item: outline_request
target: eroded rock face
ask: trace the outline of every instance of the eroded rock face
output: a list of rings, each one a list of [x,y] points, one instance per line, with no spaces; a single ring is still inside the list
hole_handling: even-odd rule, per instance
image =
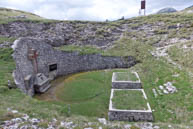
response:
[[[14,72],[14,78],[17,85],[21,90],[28,94],[29,87],[27,89],[23,79],[29,75],[33,75],[34,71],[34,67],[32,61],[28,59],[28,51],[29,49],[33,49],[37,51],[38,55],[37,59],[38,73],[42,73],[48,77],[50,78],[54,78],[54,77],[66,75],[83,71],[97,70],[101,69],[118,68],[127,68],[132,66],[136,64],[137,62],[135,58],[130,56],[128,57],[118,57],[106,56],[102,56],[98,54],[82,55],[77,52],[66,52],[58,50],[56,50],[50,45],[45,43],[43,39],[27,38],[21,38],[17,40],[16,40],[13,47],[14,48],[14,52],[13,56],[16,63],[16,69]]]
[[[46,41],[43,41],[55,47],[57,47],[63,45],[71,44],[86,45],[95,45],[101,47],[105,46],[109,44],[113,45],[113,42],[119,39],[121,35],[123,30],[118,27],[105,27],[105,23],[78,22],[58,22],[60,21],[53,23],[37,23],[21,21],[14,21],[16,22],[11,22],[8,24],[0,24],[0,35],[8,37],[33,37],[43,39]]]
[[[134,40],[142,40],[141,42],[154,40],[153,45],[156,46],[163,46],[170,42],[171,38],[168,36],[173,33],[173,30],[177,29],[178,32],[182,29],[187,29],[191,27],[191,21],[185,21],[177,23],[178,24],[172,23],[171,25],[170,21],[171,19],[167,22],[158,20],[153,23],[143,23],[142,20],[126,19],[128,20],[123,20],[112,22],[100,22],[66,21],[61,21],[43,22],[33,21],[16,21],[10,22],[6,24],[0,24],[0,36],[5,37],[19,38],[20,37],[32,37],[40,39],[44,39],[44,42],[53,46],[53,47],[57,47],[65,45],[94,45],[101,48],[105,49],[111,47],[122,38],[129,33],[128,38]],[[184,39],[191,41],[193,40],[193,36],[191,32],[185,34],[188,35],[184,38],[179,38],[179,40]],[[160,34],[160,30],[165,30],[163,31]],[[143,40],[139,39],[143,37]],[[190,11],[192,10],[187,10]]]

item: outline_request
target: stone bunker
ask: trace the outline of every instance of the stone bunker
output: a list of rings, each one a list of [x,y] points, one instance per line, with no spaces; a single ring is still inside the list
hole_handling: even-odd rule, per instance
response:
[[[137,62],[135,58],[131,56],[123,57],[103,56],[99,54],[87,54],[83,55],[78,52],[67,52],[59,50],[54,49],[51,45],[47,44],[45,40],[41,39],[29,38],[20,38],[15,41],[12,47],[14,50],[13,57],[16,63],[16,69],[13,73],[14,79],[16,84],[22,91],[31,96],[32,96],[37,92],[43,93],[50,87],[49,82],[55,78],[59,76],[69,75],[70,74],[85,71],[116,68],[127,68],[132,66],[136,64]]]

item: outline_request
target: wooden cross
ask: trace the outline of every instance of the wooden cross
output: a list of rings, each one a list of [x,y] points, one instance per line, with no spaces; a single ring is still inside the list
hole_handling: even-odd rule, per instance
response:
[[[38,54],[36,50],[34,49],[29,49],[28,52],[28,57],[31,61],[32,59],[34,71],[35,74],[39,73],[38,72],[38,67],[37,60]]]

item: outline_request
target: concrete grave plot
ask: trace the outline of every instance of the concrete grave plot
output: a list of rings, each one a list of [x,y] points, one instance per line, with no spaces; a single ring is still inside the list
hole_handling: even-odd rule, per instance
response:
[[[131,122],[136,121],[134,122],[143,121],[153,121],[153,117],[152,113],[151,108],[147,100],[147,97],[143,89],[112,89],[111,92],[110,102],[109,106],[109,110],[108,114],[109,120],[114,121],[112,120],[125,121],[129,121]]]
[[[138,72],[114,72],[112,78],[112,88],[117,89],[142,89],[142,87],[140,79],[137,73]]]

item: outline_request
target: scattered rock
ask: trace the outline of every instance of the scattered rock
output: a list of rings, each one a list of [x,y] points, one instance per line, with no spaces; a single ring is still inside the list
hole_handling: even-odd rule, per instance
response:
[[[165,94],[169,94],[169,93],[167,90],[163,90],[164,95]]]
[[[30,117],[26,114],[23,114],[25,115],[21,118],[24,119],[26,122],[29,118]]]
[[[160,90],[163,90],[164,88],[161,84],[159,87]]]
[[[62,127],[71,128],[77,126],[72,123],[74,122],[61,122],[60,124]]]
[[[130,129],[131,127],[131,125],[129,124],[125,125],[124,126],[125,129]]]
[[[158,95],[156,91],[156,89],[152,89],[153,92],[155,97],[155,99]]]
[[[159,95],[163,95],[163,92],[162,94],[161,90],[158,89],[157,92],[158,90]]]
[[[166,82],[168,83],[164,84],[165,87],[169,93],[173,93],[177,92],[177,90],[175,86],[172,86],[174,85],[170,82]]]
[[[107,123],[106,119],[104,118],[98,118],[98,121],[103,124],[106,125]]]
[[[39,123],[41,121],[39,119],[33,118],[29,120],[31,121],[30,122],[35,125]]]
[[[173,126],[169,125],[168,124],[168,128],[171,128]]]
[[[22,119],[20,118],[16,118],[11,120],[16,123],[17,122],[22,122]]]
[[[10,111],[15,114],[18,113],[18,112],[19,111],[15,110]]]
[[[65,122],[61,121],[60,124],[61,126],[65,126]]]
[[[101,127],[97,128],[100,129],[104,129]]]
[[[141,129],[153,129],[153,124],[151,123],[142,123],[138,124],[134,124]]]
[[[155,129],[159,129],[161,127],[157,126],[152,127]]]
[[[158,91],[159,95],[163,95],[163,93],[165,94],[173,94],[173,93],[177,92],[177,88],[175,86],[173,86],[172,82],[168,82],[164,84],[159,86],[159,89],[157,89],[157,92],[156,89],[152,89],[154,93],[154,96],[155,96],[155,91],[157,93]],[[162,92],[164,92],[162,93]]]

